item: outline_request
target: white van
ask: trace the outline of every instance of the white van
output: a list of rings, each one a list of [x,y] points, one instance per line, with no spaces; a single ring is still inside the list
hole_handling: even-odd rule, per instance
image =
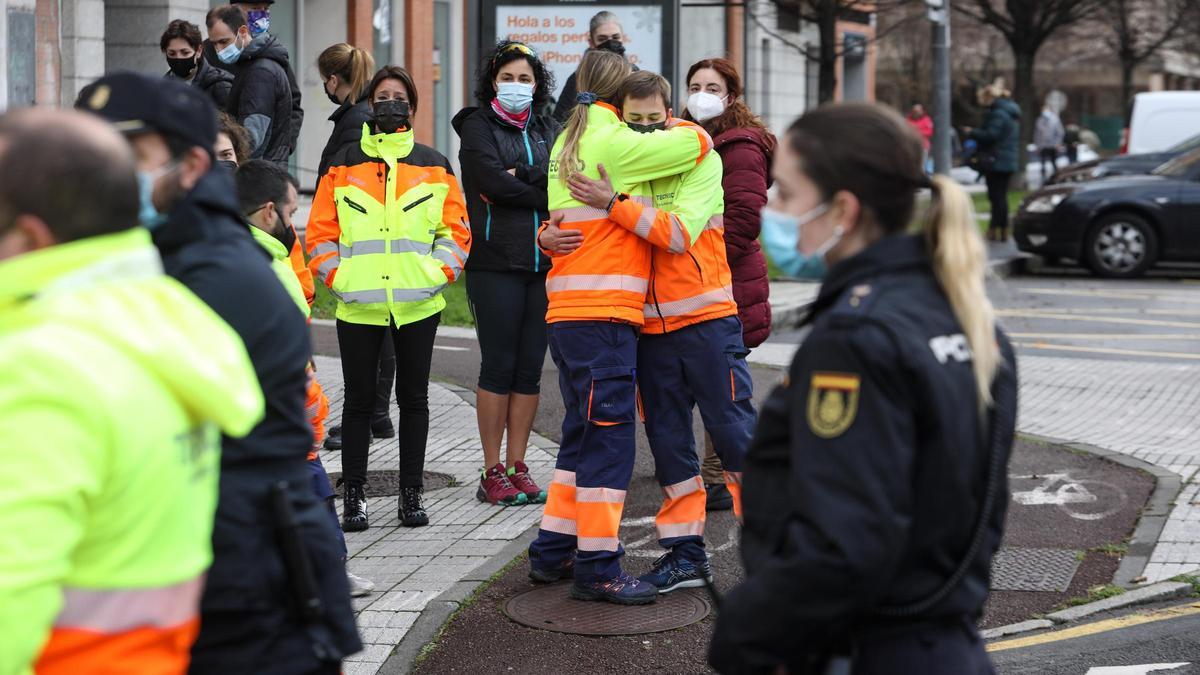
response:
[[[1137,154],[1162,151],[1200,132],[1200,91],[1162,91],[1136,94],[1129,123],[1126,133],[1126,143],[1122,151],[1126,154]]]

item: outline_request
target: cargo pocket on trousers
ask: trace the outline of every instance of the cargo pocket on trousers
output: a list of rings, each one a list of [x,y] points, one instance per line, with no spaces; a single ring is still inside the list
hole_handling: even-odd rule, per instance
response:
[[[729,382],[730,400],[735,401],[742,401],[752,398],[753,390],[753,384],[748,365],[745,359],[747,353],[740,352],[736,353],[725,353],[729,371]]]
[[[627,366],[616,366],[612,367],[591,367],[592,380],[587,402],[587,417],[589,422],[602,426],[607,426],[634,422],[637,412],[635,374],[635,369]]]

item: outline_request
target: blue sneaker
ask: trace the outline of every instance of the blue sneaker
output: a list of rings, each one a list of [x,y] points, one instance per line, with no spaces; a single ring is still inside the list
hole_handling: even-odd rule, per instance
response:
[[[658,589],[654,586],[622,572],[615,578],[602,581],[587,583],[576,581],[572,586],[570,594],[572,598],[580,600],[598,600],[623,605],[641,605],[656,602]]]
[[[660,593],[667,593],[680,588],[696,588],[705,586],[713,581],[710,563],[706,559],[703,563],[676,556],[673,552],[668,552],[655,561],[651,572],[638,578],[643,582],[658,587]]]

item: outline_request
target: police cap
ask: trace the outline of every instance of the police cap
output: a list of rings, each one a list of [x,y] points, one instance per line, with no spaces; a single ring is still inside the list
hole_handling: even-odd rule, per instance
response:
[[[156,132],[207,150],[211,155],[217,133],[217,114],[213,103],[200,89],[179,81],[127,71],[105,76],[86,86],[80,93],[75,105],[77,109],[89,111],[109,121],[122,133],[130,136],[148,132]]]

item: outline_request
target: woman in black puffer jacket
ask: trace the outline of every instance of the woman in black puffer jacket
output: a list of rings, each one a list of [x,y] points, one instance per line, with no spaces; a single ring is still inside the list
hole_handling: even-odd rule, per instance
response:
[[[539,399],[541,373],[547,346],[545,317],[547,306],[545,280],[550,260],[537,248],[536,235],[542,221],[548,219],[547,180],[548,157],[559,131],[556,121],[535,114],[546,102],[554,86],[552,75],[530,47],[517,42],[501,41],[479,68],[476,96],[480,106],[462,109],[452,122],[461,139],[460,160],[463,187],[471,223],[473,243],[467,264],[466,286],[479,337],[482,361],[477,391],[477,417],[485,457],[477,498],[495,504],[518,504],[544,501],[545,495],[529,475],[523,460]],[[506,463],[499,463],[500,443],[507,429]]]

